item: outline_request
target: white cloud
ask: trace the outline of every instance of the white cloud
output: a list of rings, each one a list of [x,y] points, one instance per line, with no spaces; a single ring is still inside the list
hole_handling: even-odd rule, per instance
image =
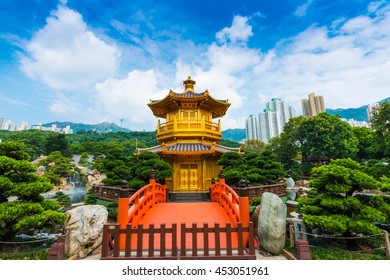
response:
[[[168,94],[168,91],[160,91],[157,87],[157,80],[155,70],[141,71],[135,70],[128,73],[127,77],[123,79],[109,79],[104,82],[96,84],[96,88],[98,101],[102,104],[102,112],[104,112],[113,119],[117,119],[124,118],[130,129],[139,130],[148,128],[150,130],[155,129],[156,120],[151,111],[146,104],[152,99],[160,99],[164,97]]]
[[[294,13],[294,15],[298,17],[302,17],[305,16],[307,11],[311,4],[312,4],[313,0],[307,0],[305,3],[300,6],[298,6],[298,7]]]
[[[360,16],[350,19],[336,29],[331,29],[313,26],[286,41],[282,42],[273,50],[256,66],[257,82],[258,86],[269,98],[279,96],[292,103],[299,113],[301,109],[300,100],[312,91],[324,96],[326,108],[338,108],[359,107],[389,97],[390,63],[390,11],[383,9],[378,9],[374,17]]]
[[[295,36],[281,41],[265,54],[258,49],[248,48],[247,42],[253,34],[248,17],[234,16],[232,26],[221,29],[216,35],[216,41],[202,46],[187,44],[183,52],[175,53],[178,57],[172,65],[161,59],[161,43],[148,37],[139,44],[143,52],[147,52],[153,65],[164,64],[165,67],[157,67],[153,70],[132,70],[123,78],[107,78],[115,72],[118,53],[117,49],[106,44],[89,31],[79,14],[66,8],[62,8],[67,16],[59,16],[61,8],[50,17],[46,26],[34,36],[28,45],[31,50],[31,58],[25,58],[25,69],[33,77],[41,79],[53,87],[64,88],[74,85],[87,85],[94,81],[101,80],[94,86],[94,100],[90,92],[85,107],[78,104],[76,94],[66,102],[60,98],[51,107],[52,111],[73,116],[103,121],[125,119],[125,126],[134,130],[152,130],[156,128],[156,119],[147,105],[150,99],[163,99],[168,93],[168,86],[176,91],[183,91],[182,81],[189,75],[197,82],[195,90],[199,92],[207,89],[215,99],[228,99],[232,104],[225,117],[221,119],[223,129],[244,127],[245,118],[251,114],[258,114],[272,97],[280,97],[293,105],[299,113],[301,109],[300,100],[312,92],[324,96],[326,108],[349,107],[358,107],[389,97],[390,65],[390,5],[373,7],[370,16],[360,16],[350,19],[340,19],[330,26],[311,26]],[[102,59],[101,63],[93,64],[85,50],[84,45],[89,45],[88,52],[93,52],[93,56]],[[129,34],[136,34],[136,29],[113,22],[118,28]],[[60,63],[54,64],[47,58],[51,55],[62,58],[67,57]],[[146,63],[139,67],[132,63],[127,63],[137,69],[150,69]],[[60,27],[66,23],[73,27],[68,33]],[[142,59],[135,52],[127,50],[138,60]],[[63,46],[68,45],[67,41],[71,42],[68,53]],[[52,35],[63,32],[61,37]],[[86,64],[94,66],[89,69]],[[77,46],[76,42],[84,42]]]
[[[217,40],[222,43],[230,42],[235,43],[243,42],[247,42],[249,38],[253,35],[252,28],[248,23],[248,17],[244,17],[238,15],[234,17],[233,22],[231,27],[226,27],[219,31],[216,35]]]
[[[58,95],[56,99],[49,107],[50,112],[57,116],[65,116],[74,115],[78,113],[83,108],[79,108],[78,104],[71,101],[70,99],[62,98]]]
[[[118,62],[119,52],[116,47],[109,45],[97,37],[93,32],[89,31],[86,24],[79,13],[64,6],[59,6],[57,10],[53,11],[50,17],[47,18],[45,26],[37,32],[27,44],[25,48],[27,55],[21,58],[21,68],[29,77],[37,79],[54,89],[75,89],[87,87],[100,80],[103,80],[115,73]]]

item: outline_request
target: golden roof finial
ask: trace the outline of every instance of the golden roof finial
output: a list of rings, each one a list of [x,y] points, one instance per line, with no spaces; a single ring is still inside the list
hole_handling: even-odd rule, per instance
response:
[[[190,90],[194,90],[194,86],[196,83],[195,81],[191,79],[191,76],[188,76],[187,80],[184,80],[183,83],[185,87],[185,91]]]

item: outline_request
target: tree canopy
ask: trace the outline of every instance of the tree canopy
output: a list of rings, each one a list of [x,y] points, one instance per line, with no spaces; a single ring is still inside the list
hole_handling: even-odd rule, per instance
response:
[[[361,171],[361,167],[359,163],[350,159],[338,159],[332,160],[329,164],[318,167],[312,169],[310,184],[313,190],[307,198],[299,198],[300,211],[303,213],[303,220],[305,224],[312,228],[317,228],[323,233],[347,236],[353,236],[357,234],[367,234],[367,235],[379,233],[380,229],[373,224],[376,222],[385,222],[390,216],[390,205],[379,195],[368,196],[359,194],[362,190],[369,189],[381,189],[381,183],[369,175]]]
[[[385,156],[390,157],[390,102],[384,102],[375,110],[371,122],[372,127],[378,136],[380,140],[381,151],[383,152],[383,156]]]
[[[239,181],[243,178],[248,183],[252,185],[261,185],[270,184],[278,182],[278,179],[284,176],[283,165],[276,159],[276,155],[270,150],[264,150],[261,154],[253,152],[248,152],[243,155],[234,152],[230,152],[223,154],[218,162],[219,165],[223,166],[225,178],[228,184],[233,186],[237,186]]]
[[[60,208],[60,204],[56,201],[50,200],[45,200],[41,194],[51,190],[53,186],[46,178],[35,174],[36,166],[28,161],[29,156],[24,150],[24,144],[9,141],[0,143],[0,240],[10,241],[13,240],[16,234],[32,229],[36,230],[63,223],[66,219],[65,215],[56,211]],[[9,200],[12,196],[13,200]]]
[[[123,185],[123,181],[128,181],[129,187],[140,188],[149,182],[149,175],[152,169],[155,170],[156,179],[161,182],[167,177],[171,177],[173,174],[173,170],[170,165],[161,159],[157,154],[149,152],[144,152],[138,156],[126,156],[124,153],[124,148],[116,147],[107,151],[105,156],[95,159],[95,168],[107,175],[107,179],[103,179],[103,183],[112,186],[118,186]]]

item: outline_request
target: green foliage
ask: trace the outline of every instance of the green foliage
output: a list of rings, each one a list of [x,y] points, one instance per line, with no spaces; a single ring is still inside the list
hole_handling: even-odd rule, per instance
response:
[[[243,152],[250,152],[260,154],[265,150],[266,145],[263,141],[259,140],[246,140],[244,144],[241,145],[241,148]]]
[[[88,161],[89,157],[88,153],[84,152],[81,155],[80,159],[79,160],[78,165],[86,167],[92,168],[93,164]]]
[[[358,140],[353,133],[351,127],[348,123],[343,121],[337,116],[332,116],[327,113],[322,113],[318,115],[310,118],[300,124],[299,131],[300,135],[304,135],[305,139],[302,144],[301,149],[304,161],[310,158],[318,158],[325,157],[332,159],[354,157],[358,151],[357,144],[358,146]]]
[[[256,206],[261,204],[261,197],[253,197],[250,203],[250,206]]]
[[[390,117],[390,102],[385,102],[380,105],[378,109],[374,110],[374,114],[372,119],[371,121],[371,125],[379,139],[380,151],[381,151],[383,156],[390,156],[390,121],[389,123]]]
[[[364,163],[361,168],[362,171],[370,175],[378,180],[382,177],[384,176],[386,177],[390,177],[390,164],[386,162],[379,160],[371,159]]]
[[[56,200],[60,203],[61,207],[61,208],[65,210],[71,206],[71,201],[69,196],[65,194],[61,191],[59,191],[55,193],[54,199]]]
[[[70,151],[68,142],[65,134],[55,133],[51,133],[46,139],[44,145],[45,150],[45,154],[48,155],[52,153],[57,151],[61,153],[62,155],[71,157],[72,153]]]
[[[138,157],[132,156],[126,156],[123,149],[119,147],[114,147],[106,152],[105,158],[98,158],[95,162],[95,168],[107,175],[107,179],[102,180],[104,184],[112,186],[119,186],[123,185],[123,180],[128,181],[129,187],[139,188],[147,184],[149,181],[151,171],[154,170],[156,178],[158,182],[163,182],[165,178],[173,176],[173,170],[170,165],[161,159],[157,154],[149,152],[143,152]]]
[[[45,154],[44,144],[47,136],[52,133],[50,132],[35,130],[28,130],[26,131],[16,131],[12,132],[8,131],[0,131],[0,138],[4,141],[9,141],[21,143],[25,144],[24,152],[30,156],[30,160],[33,160],[37,158],[41,155]]]
[[[52,189],[53,185],[44,177],[39,176],[33,173],[37,168],[27,160],[29,157],[24,151],[24,144],[8,142],[0,143],[0,218],[0,240],[8,241],[13,240],[16,234],[24,232],[32,228],[36,230],[51,227],[58,224],[62,224],[65,220],[66,216],[56,211],[60,206],[58,202],[46,202],[41,194]],[[7,201],[10,196],[16,197],[15,201]]]
[[[84,202],[85,205],[95,205],[97,202],[99,198],[99,196],[92,192],[92,189],[90,189],[87,194],[83,202]]]
[[[378,138],[376,133],[371,129],[366,127],[353,127],[352,129],[353,133],[358,140],[358,144],[357,149],[358,147],[357,158],[360,159],[372,159],[376,158],[381,157],[380,148],[380,143],[379,138]]]
[[[330,161],[330,164],[314,168],[311,174],[310,186],[315,189],[315,195],[311,194],[306,198],[299,198],[300,211],[303,213],[303,220],[310,228],[318,228],[323,233],[348,236],[352,236],[358,234],[372,234],[379,233],[381,230],[372,223],[377,222],[385,222],[390,216],[390,205],[384,201],[383,197],[379,196],[375,196],[355,195],[355,193],[367,189],[378,189],[382,184],[370,176],[361,171],[361,167],[359,163],[350,159],[338,159]]]
[[[303,144],[306,140],[304,134],[301,134],[300,128],[303,123],[308,120],[302,116],[300,116],[295,118],[291,118],[288,123],[285,124],[283,131],[280,136],[272,138],[269,144],[268,143],[268,148],[272,150],[277,156],[278,160],[283,163],[286,169],[290,169],[292,164],[297,160],[301,160],[301,148]]]
[[[390,192],[390,178],[386,177],[387,176],[383,176],[381,177],[382,187],[380,189],[381,191],[386,192]],[[1,182],[0,184],[1,186]]]
[[[239,181],[243,178],[247,183],[254,184],[269,184],[276,183],[278,179],[284,176],[283,165],[277,161],[276,156],[272,151],[267,149],[260,154],[253,152],[248,152],[244,154],[244,156],[237,153],[231,152],[223,154],[218,162],[218,164],[223,166],[224,173],[226,181],[229,185],[237,186]]]
[[[53,180],[52,183],[57,182],[59,177],[67,177],[72,174],[73,170],[75,166],[74,164],[71,164],[72,160],[72,158],[65,157],[60,151],[54,151],[48,155],[46,159],[40,161],[39,163],[42,165],[46,166],[46,169],[49,174],[45,175],[49,178]],[[58,175],[58,177],[57,177],[54,175]]]
[[[230,140],[226,139],[222,139],[219,143],[219,145],[221,145],[227,147],[237,148],[241,146],[241,144],[237,142]]]

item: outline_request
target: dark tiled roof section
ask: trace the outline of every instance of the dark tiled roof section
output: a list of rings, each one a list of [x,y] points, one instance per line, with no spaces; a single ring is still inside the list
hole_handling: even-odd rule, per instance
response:
[[[156,146],[148,148],[140,148],[139,151],[140,153],[148,151],[146,152],[149,152],[158,153],[162,151],[162,146],[160,145],[158,146]]]
[[[188,92],[180,93],[174,93],[174,96],[181,97],[197,97],[204,96],[204,92],[202,93],[197,93],[190,91],[186,91]]]
[[[219,145],[216,146],[216,151],[223,153],[232,152],[239,152],[240,150],[240,148],[235,148],[227,147]]]
[[[200,143],[176,143],[176,144],[169,146],[167,146],[167,151],[174,152],[197,152],[210,151],[211,147],[207,145]]]

